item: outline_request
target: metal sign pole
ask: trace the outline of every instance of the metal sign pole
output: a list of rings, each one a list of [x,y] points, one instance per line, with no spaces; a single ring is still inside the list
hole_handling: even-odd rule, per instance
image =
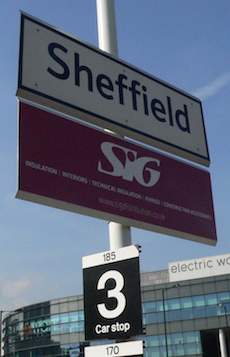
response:
[[[114,5],[114,0],[97,0],[97,16],[98,34],[98,38],[99,48],[107,52],[116,56],[118,55],[117,39],[116,32],[115,12]]]
[[[117,56],[118,54],[115,17],[114,0],[97,0],[97,14],[98,36],[99,48],[109,53]],[[109,222],[109,230],[110,248],[111,250],[118,249],[125,246],[131,245],[131,232],[130,227],[126,226],[113,222]]]

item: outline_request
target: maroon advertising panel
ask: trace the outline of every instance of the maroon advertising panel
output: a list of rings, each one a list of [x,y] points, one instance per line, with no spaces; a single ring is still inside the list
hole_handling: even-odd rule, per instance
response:
[[[215,244],[217,239],[216,234],[210,177],[207,171],[166,156],[93,128],[87,127],[70,120],[20,102],[19,127],[19,177],[17,197],[35,202],[100,218],[161,233],[168,234],[209,244]]]

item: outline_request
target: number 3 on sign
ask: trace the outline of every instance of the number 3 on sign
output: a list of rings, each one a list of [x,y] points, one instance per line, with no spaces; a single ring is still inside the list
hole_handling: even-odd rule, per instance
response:
[[[105,318],[110,319],[116,318],[124,311],[126,304],[126,299],[124,295],[121,291],[123,289],[124,285],[124,278],[121,273],[115,270],[112,270],[105,272],[100,278],[97,285],[97,289],[100,290],[104,289],[105,287],[106,282],[110,279],[114,279],[116,284],[114,289],[108,290],[107,294],[108,298],[115,298],[117,301],[117,306],[116,308],[112,310],[108,310],[105,305],[104,303],[100,304],[97,305],[98,310],[101,315]]]

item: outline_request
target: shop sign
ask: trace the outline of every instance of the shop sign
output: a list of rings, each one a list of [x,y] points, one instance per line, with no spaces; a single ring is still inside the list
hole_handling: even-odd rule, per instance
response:
[[[222,255],[198,258],[190,260],[169,263],[168,269],[169,271],[169,277],[170,281],[178,281],[194,279],[200,278],[217,276],[226,274],[230,274],[230,254],[226,254]]]
[[[19,176],[17,197],[35,202],[100,218],[165,234],[172,235],[209,244],[216,244],[216,232],[211,187],[210,176],[207,171],[193,166],[109,134],[83,125],[43,110],[21,103],[20,108],[19,139]]]

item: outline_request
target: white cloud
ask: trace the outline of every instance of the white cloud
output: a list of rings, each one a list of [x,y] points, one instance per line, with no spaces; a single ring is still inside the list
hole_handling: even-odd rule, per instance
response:
[[[28,293],[28,292],[32,287],[32,282],[33,281],[28,278],[21,278],[14,280],[8,279],[3,280],[3,278],[0,282],[1,286],[0,294],[1,304],[1,308],[4,309],[9,309],[11,310],[16,308],[20,305],[22,304],[23,305],[27,303],[25,297]]]
[[[3,285],[3,292],[2,292],[5,297],[12,298],[19,296],[31,287],[32,283],[28,278],[24,278],[14,281],[4,282]]]
[[[48,278],[48,277],[37,272],[29,272],[27,276],[15,277],[5,276],[0,279],[0,310],[14,310],[23,306],[39,302],[66,295],[66,292],[63,292],[63,286],[62,289],[57,281],[52,281],[52,284]]]
[[[12,310],[40,300],[39,297],[43,289],[47,290],[50,285],[43,276],[39,273],[34,273],[30,272],[27,276],[15,277],[6,276],[1,278],[0,283],[0,308],[3,310]]]
[[[203,100],[215,95],[224,87],[230,83],[230,72],[227,72],[222,75],[218,77],[207,85],[203,87],[199,88],[193,92],[193,95]]]

